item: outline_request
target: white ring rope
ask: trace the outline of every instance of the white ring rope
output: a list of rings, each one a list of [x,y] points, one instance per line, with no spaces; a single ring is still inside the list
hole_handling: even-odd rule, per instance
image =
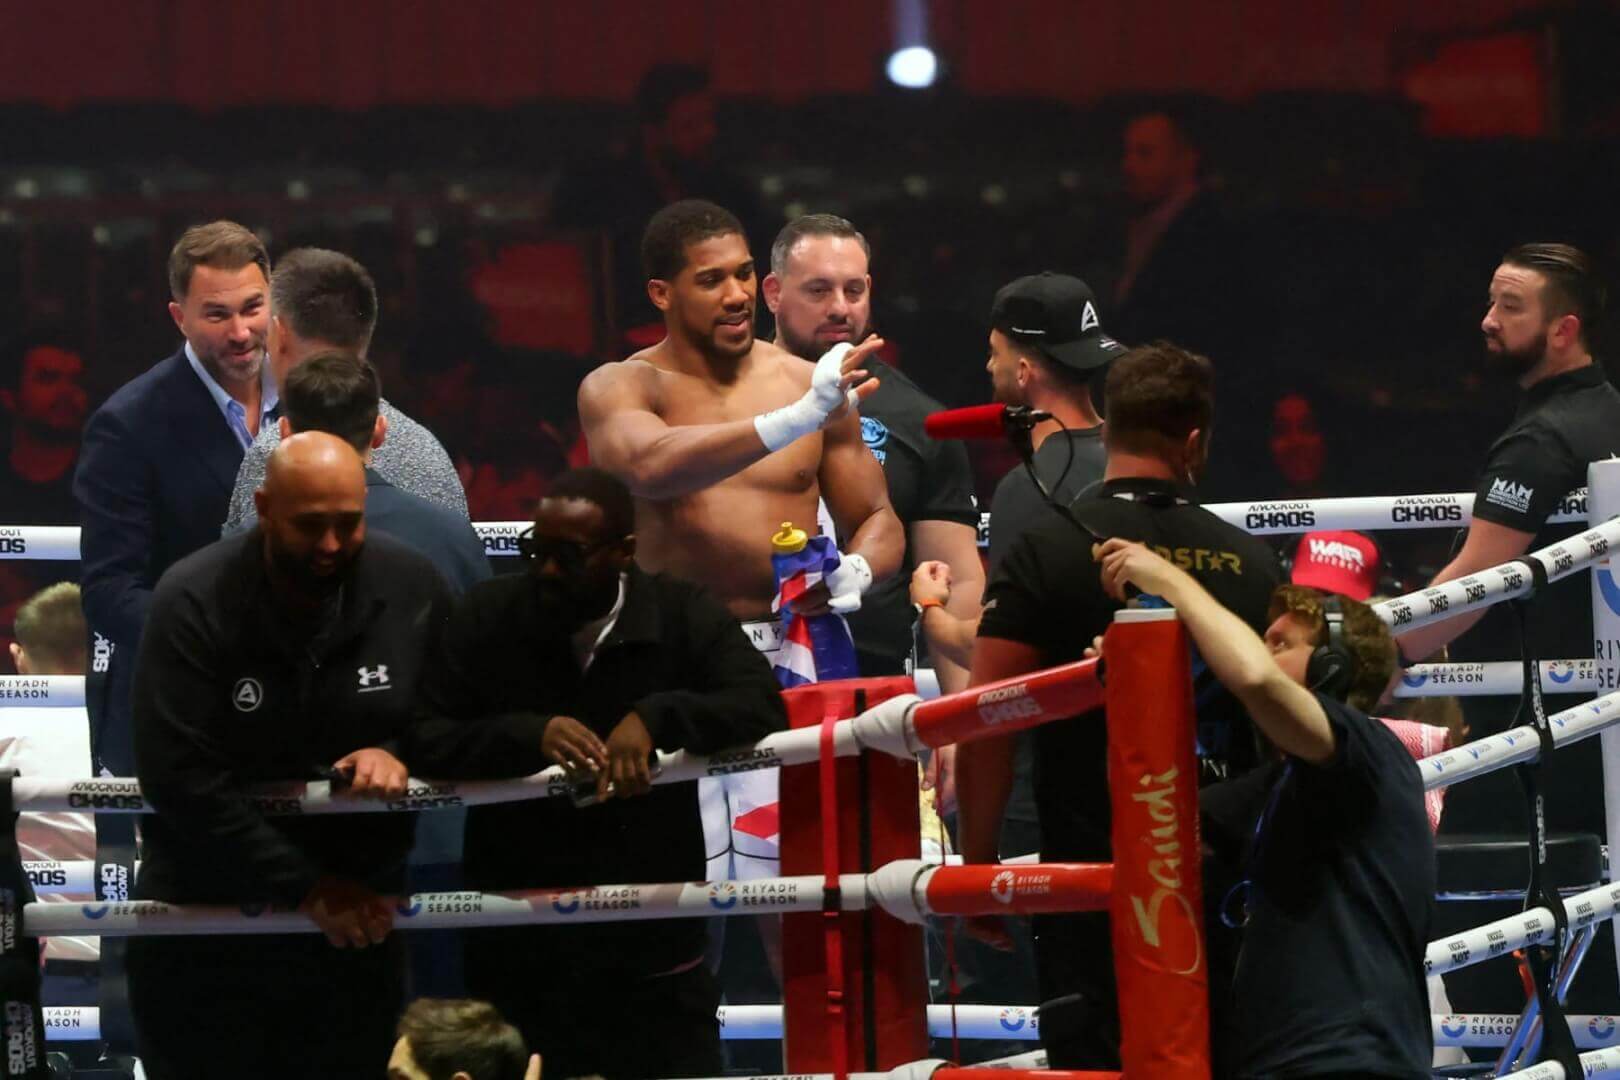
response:
[[[408,812],[490,804],[568,795],[573,786],[562,767],[554,766],[532,776],[509,780],[479,781],[435,781],[410,779],[405,796],[396,800],[363,799],[333,789],[329,780],[258,786],[246,797],[266,815],[312,815],[342,813]],[[705,756],[681,751],[659,755],[659,771],[652,781],[656,785],[813,762],[820,759],[820,729],[812,727],[774,733],[746,746]],[[13,781],[13,805],[18,811],[121,813],[145,813],[151,810],[135,778],[80,779],[18,776]],[[911,724],[911,710],[921,700],[915,695],[899,695],[835,725],[833,741],[835,756],[852,757],[869,748],[908,760],[924,747]]]
[[[823,876],[808,875],[732,882],[605,885],[574,890],[554,889],[491,893],[471,891],[414,894],[395,904],[396,929],[416,930],[603,922],[815,911],[823,910]],[[175,905],[158,901],[138,900],[108,903],[40,902],[24,906],[22,934],[33,937],[70,936],[100,937],[315,933],[318,926],[303,912],[258,905]],[[869,907],[868,874],[841,874],[841,910],[856,911]]]
[[[1227,522],[1256,535],[1289,534],[1317,530],[1373,531],[1464,527],[1471,523],[1474,492],[1246,502],[1208,504],[1205,508]],[[79,559],[80,530],[78,526],[0,526],[0,554],[0,558],[71,562]],[[487,556],[517,556],[517,537],[533,525],[527,521],[473,522],[473,527],[483,541]],[[1549,524],[1583,523],[1588,519],[1586,488],[1581,488],[1562,499],[1548,520]],[[989,513],[981,515],[981,535],[988,535]]]
[[[432,929],[606,922],[823,911],[826,900],[823,874],[736,881],[612,884],[570,889],[543,889],[487,893],[472,891],[415,894],[395,900],[396,929]],[[919,859],[900,859],[867,873],[840,874],[839,911],[880,909],[902,921],[921,924],[930,915],[1011,915],[1106,909],[1113,866],[1062,863],[949,867],[928,864]],[[318,927],[302,911],[268,905],[179,905],[150,900],[107,902],[37,902],[24,906],[20,932],[29,937],[313,933]],[[18,932],[8,919],[0,933]]]
[[[1520,661],[1497,661],[1493,662],[1417,664],[1405,669],[1395,687],[1395,698],[1415,698],[1457,696],[1516,696],[1524,690],[1524,667]],[[1540,670],[1544,693],[1549,694],[1595,693],[1602,688],[1596,659],[1541,660]]]
[[[1530,593],[1533,586],[1532,576],[1524,563],[1539,563],[1550,583],[1583,569],[1606,556],[1611,547],[1620,546],[1620,518],[1615,518],[1587,531],[1495,567],[1372,605],[1374,611],[1399,634]]]
[[[1449,696],[1518,695],[1523,687],[1522,665],[1516,661],[1419,664],[1404,669],[1393,695],[1398,699]],[[85,704],[84,679],[80,676],[28,676],[0,675],[0,716],[6,707],[51,708],[82,708]],[[1546,693],[1591,693],[1600,688],[1596,660],[1590,659],[1542,660],[1542,677]],[[921,667],[914,674],[919,697],[929,701],[941,695],[935,671]]]
[[[1434,790],[1520,763],[1536,760],[1540,754],[1540,736],[1534,727],[1526,725],[1477,740],[1417,761],[1426,790]],[[1547,718],[1555,746],[1561,748],[1600,733],[1620,720],[1620,690],[1552,715]]]
[[[1432,1014],[1431,1019],[1434,1045],[1438,1047],[1495,1048],[1506,1046],[1517,1030],[1521,1017],[1516,1014]],[[1584,1050],[1620,1046],[1620,1020],[1615,1015],[1566,1015],[1577,1048]]]
[[[1610,1048],[1583,1053],[1579,1057],[1582,1068],[1581,1078],[1611,1077],[1620,1074],[1620,1048]],[[1523,1080],[1571,1080],[1563,1066],[1555,1062],[1546,1062],[1523,1070],[1502,1074],[1503,1080],[1511,1077]]]
[[[963,1005],[930,1004],[926,1010],[929,1037],[976,1040],[1036,1041],[1039,1037],[1038,1009],[1032,1006]],[[1521,1021],[1518,1014],[1432,1014],[1431,1021],[1435,1047],[1496,1048],[1505,1046]],[[716,1014],[722,1040],[774,1040],[782,1037],[783,1007],[778,1005],[720,1006]],[[96,1007],[46,1007],[43,1011],[47,1041],[100,1041],[100,1010]],[[1620,1019],[1612,1015],[1569,1015],[1568,1020],[1577,1048],[1585,1051],[1620,1046]]]
[[[1381,496],[1207,504],[1205,508],[1226,522],[1256,535],[1300,533],[1315,530],[1375,531],[1465,527],[1471,523],[1475,492],[1398,496]],[[1548,519],[1548,524],[1582,523],[1588,520],[1587,489],[1581,487],[1563,498]]]
[[[1429,943],[1425,954],[1425,973],[1431,975],[1455,971],[1519,949],[1531,944],[1549,942],[1556,931],[1553,913],[1544,907],[1538,907]],[[1571,932],[1611,919],[1620,905],[1620,884],[1608,884],[1572,895],[1563,901]]]
[[[1040,1036],[1036,1006],[952,1005],[935,1004],[926,1007],[929,1037],[1019,1041],[1034,1041]],[[782,1038],[783,1007],[779,1005],[721,1006],[715,1014],[723,1040],[773,1040]],[[47,1041],[100,1041],[100,1009],[96,1007],[45,1007],[44,1014]]]

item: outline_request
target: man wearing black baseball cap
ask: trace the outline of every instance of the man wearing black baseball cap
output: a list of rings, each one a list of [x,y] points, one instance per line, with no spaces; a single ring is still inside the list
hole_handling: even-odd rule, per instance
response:
[[[1059,501],[1066,503],[1103,476],[1105,462],[1100,418],[1093,403],[1092,384],[1097,385],[1110,360],[1126,350],[1102,330],[1095,296],[1087,284],[1072,276],[1046,272],[1016,279],[997,292],[991,309],[988,365],[994,401],[1048,412],[1054,418],[1033,428],[1034,469]],[[990,560],[992,572],[1011,543],[1028,530],[1060,519],[1021,464],[1013,469],[998,483],[991,505]]]

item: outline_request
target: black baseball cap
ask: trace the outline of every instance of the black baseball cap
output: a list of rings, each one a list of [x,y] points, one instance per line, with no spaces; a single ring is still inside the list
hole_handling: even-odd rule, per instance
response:
[[[997,292],[991,309],[991,326],[1020,343],[1033,347],[1045,357],[1078,373],[1095,371],[1126,351],[1125,347],[1104,333],[1100,325],[1095,297],[1091,288],[1078,278],[1048,271],[1014,280]]]

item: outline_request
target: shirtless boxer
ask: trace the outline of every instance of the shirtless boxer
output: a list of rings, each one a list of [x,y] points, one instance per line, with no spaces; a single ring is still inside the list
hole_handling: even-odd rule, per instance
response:
[[[705,585],[744,623],[769,621],[776,590],[769,540],[785,520],[807,529],[817,520],[818,500],[824,500],[843,543],[844,563],[796,607],[804,615],[857,607],[860,593],[898,570],[904,547],[903,529],[890,506],[881,468],[862,442],[855,402],[876,388],[859,365],[881,345],[880,338],[837,348],[813,365],[753,336],[757,275],[742,226],[733,215],[713,203],[686,199],[662,209],[648,223],[642,246],[648,296],[663,315],[667,337],[625,361],[602,366],[585,378],[578,395],[579,412],[593,462],[623,479],[636,498],[637,561],[648,571],[664,571]],[[765,790],[747,781],[730,798],[733,819],[774,800],[774,773]],[[770,873],[771,845],[754,845],[743,831],[733,830],[733,841],[748,843],[753,860],[747,871]],[[748,627],[763,652],[775,648],[769,625]],[[711,832],[711,875],[727,868]],[[745,873],[741,860],[730,872]]]
[[[755,264],[739,221],[715,204],[687,199],[668,206],[650,220],[642,243],[649,297],[664,316],[666,339],[620,363],[605,364],[585,379],[578,394],[579,409],[593,462],[621,477],[636,496],[638,560],[647,571],[665,571],[706,585],[741,620],[769,619],[775,588],[769,539],[786,520],[804,527],[816,520],[818,499],[824,499],[844,543],[845,562],[815,601],[824,604],[831,593],[845,606],[873,582],[897,571],[904,545],[901,527],[889,504],[881,468],[862,443],[854,402],[877,388],[859,365],[883,344],[879,338],[833,352],[814,365],[754,336]]]

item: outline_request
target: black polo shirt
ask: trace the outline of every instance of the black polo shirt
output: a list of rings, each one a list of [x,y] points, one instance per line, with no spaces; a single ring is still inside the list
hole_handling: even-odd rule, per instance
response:
[[[1077,501],[1072,510],[1098,535],[1142,541],[1191,573],[1219,601],[1259,633],[1265,630],[1271,593],[1283,578],[1274,553],[1262,542],[1198,506],[1166,481],[1118,478],[1102,485],[1098,496]],[[1043,667],[1079,660],[1095,635],[1105,632],[1120,604],[1103,592],[1090,541],[1068,523],[1035,529],[1014,541],[992,574],[978,636],[1016,641],[1038,648]],[[1106,860],[1111,858],[1111,812],[1106,773],[1106,731],[1100,711],[1037,727],[1034,786],[1041,828],[1041,855],[1048,860]],[[1208,757],[1238,772],[1254,767],[1258,756],[1248,720],[1239,705],[1195,659],[1195,689],[1199,706],[1200,741]]]
[[[902,570],[875,585],[864,597],[861,609],[848,618],[859,655],[862,675],[902,674],[911,651],[914,614],[909,597],[910,578],[916,562],[909,537],[912,525],[921,521],[944,521],[977,528],[979,516],[968,455],[962,442],[934,440],[924,432],[924,417],[944,407],[900,372],[878,361],[867,366],[880,381],[879,388],[860,404],[862,439],[884,470],[891,504],[909,536]]]
[[[1342,703],[1317,695],[1335,734],[1335,754],[1325,763],[1281,762],[1201,792],[1206,841],[1228,858],[1245,847],[1253,886],[1230,1010],[1238,1077],[1335,1076],[1428,1078],[1433,1044],[1423,957],[1430,935],[1436,885],[1435,847],[1423,799],[1422,779],[1409,752],[1383,724]],[[1271,805],[1258,835],[1252,825],[1256,806]]]
[[[1069,503],[1088,487],[1102,480],[1106,465],[1101,426],[1057,432],[1047,437],[1035,451],[1033,461],[1034,469],[1059,502]],[[994,569],[1014,542],[1025,533],[1061,521],[1021,464],[1011,470],[998,482],[991,504],[989,551],[990,566]]]
[[[1514,419],[1489,450],[1476,487],[1475,518],[1535,535],[1530,550],[1542,548],[1587,527],[1581,524],[1547,525],[1547,520],[1569,492],[1586,486],[1588,464],[1620,453],[1620,394],[1608,381],[1600,365],[1594,364],[1543,380],[1525,391]],[[1542,660],[1592,656],[1591,577],[1581,572],[1553,583],[1533,599],[1527,618],[1530,644]],[[1604,833],[1600,753],[1595,742],[1569,747],[1544,764],[1549,824],[1557,830]],[[1521,827],[1522,801],[1508,772],[1457,788],[1447,802],[1447,831],[1485,831]],[[1520,654],[1519,634],[1508,605],[1497,605],[1451,648],[1454,661],[1515,660]],[[1476,738],[1512,725],[1515,705],[1511,699],[1469,698],[1463,703]],[[1573,699],[1552,699],[1548,711],[1572,705]],[[1548,693],[1557,692],[1556,684],[1545,683]]]

